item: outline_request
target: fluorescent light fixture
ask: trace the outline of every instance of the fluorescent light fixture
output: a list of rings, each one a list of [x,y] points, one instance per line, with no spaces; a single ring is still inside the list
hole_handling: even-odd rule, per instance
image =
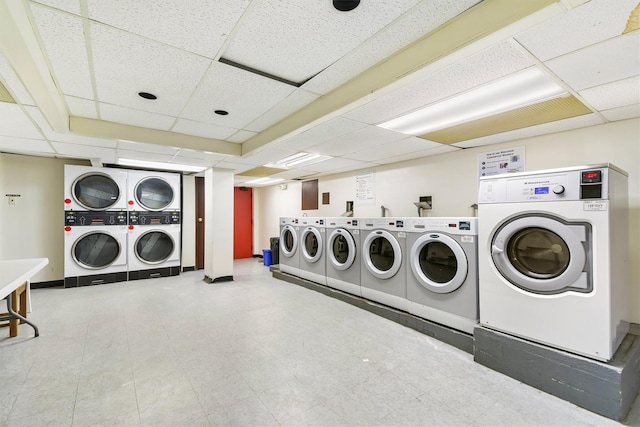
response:
[[[204,167],[189,165],[185,165],[172,163],[158,162],[146,161],[142,160],[130,159],[119,158],[116,163],[116,164],[124,166],[129,166],[156,169],[177,171],[190,172],[200,172],[208,168]]]
[[[284,181],[284,178],[274,178],[264,177],[245,182],[245,184],[257,184],[264,185],[273,184],[279,182]]]
[[[295,154],[274,162],[268,163],[265,167],[286,168],[290,168],[291,166],[305,164],[312,164],[327,160],[333,158],[330,156],[310,153],[300,152]]]
[[[438,103],[431,105],[398,118],[379,124],[380,127],[412,135],[420,135],[519,108],[566,94],[566,90],[539,69],[534,67]]]

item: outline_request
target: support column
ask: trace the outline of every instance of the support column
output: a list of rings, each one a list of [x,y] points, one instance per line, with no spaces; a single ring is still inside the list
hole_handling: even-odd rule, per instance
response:
[[[233,190],[234,184],[233,171],[225,169],[207,169],[205,173],[205,275],[204,280],[209,283],[233,280],[233,240],[234,218],[233,214],[234,204],[234,195]]]

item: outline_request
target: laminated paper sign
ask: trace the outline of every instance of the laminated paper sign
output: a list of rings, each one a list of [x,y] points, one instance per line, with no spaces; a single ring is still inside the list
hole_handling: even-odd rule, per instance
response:
[[[519,147],[509,148],[478,154],[478,169],[479,177],[483,177],[508,173],[522,172],[525,171],[525,149],[524,145]]]

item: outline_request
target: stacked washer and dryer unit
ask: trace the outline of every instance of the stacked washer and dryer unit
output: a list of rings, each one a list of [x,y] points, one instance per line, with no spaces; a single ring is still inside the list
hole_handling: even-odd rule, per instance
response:
[[[64,287],[73,287],[180,274],[180,174],[139,171],[128,171],[123,169],[65,165],[64,173],[65,197],[64,203],[65,215],[65,243]]]

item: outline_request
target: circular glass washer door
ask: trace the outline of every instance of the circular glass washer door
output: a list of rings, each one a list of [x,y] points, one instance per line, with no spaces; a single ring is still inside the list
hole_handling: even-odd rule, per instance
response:
[[[415,277],[422,286],[435,293],[449,293],[458,289],[465,281],[468,271],[468,261],[462,248],[454,239],[447,235],[439,233],[429,233],[419,237],[413,245],[410,254],[410,266]]]
[[[353,265],[356,255],[356,245],[353,236],[345,229],[340,228],[333,230],[329,237],[327,246],[329,250],[329,260],[331,264],[335,269],[343,271],[348,269]]]
[[[119,241],[112,235],[104,231],[93,231],[84,234],[75,241],[72,247],[72,256],[75,262],[81,267],[92,270],[98,270],[106,268],[112,265],[120,256],[122,249]]]
[[[87,210],[97,211],[101,211],[109,209],[117,203],[121,196],[121,192],[119,187],[115,180],[110,176],[104,173],[98,172],[89,172],[78,177],[72,184],[72,194],[75,201]]]
[[[586,263],[588,256],[583,245],[587,235],[586,224],[571,225],[549,217],[525,216],[507,222],[496,232],[492,240],[491,255],[497,269],[509,282],[524,290],[536,293],[555,294],[571,288],[584,292],[590,291],[588,280],[584,280]]]
[[[399,270],[402,263],[402,255],[400,245],[397,239],[389,232],[385,230],[375,230],[366,236],[363,242],[363,262],[367,270],[375,277],[382,279],[388,279],[394,276]]]
[[[172,237],[166,232],[158,230],[151,230],[146,232],[145,232],[136,239],[134,252],[137,258],[141,261],[147,264],[154,265],[162,263],[169,259],[174,251],[175,243]]]
[[[281,229],[280,240],[280,248],[282,248],[283,255],[290,258],[296,253],[298,242],[297,233],[294,227],[290,225],[286,225]]]
[[[318,229],[314,227],[306,227],[303,231],[301,236],[302,248],[302,253],[304,257],[308,262],[313,263],[317,262],[320,258],[322,254],[323,250],[323,241],[322,236]]]
[[[135,188],[135,198],[138,204],[144,208],[151,211],[158,211],[166,208],[174,201],[174,192],[172,186],[164,179],[156,177],[148,177],[139,181]]]

